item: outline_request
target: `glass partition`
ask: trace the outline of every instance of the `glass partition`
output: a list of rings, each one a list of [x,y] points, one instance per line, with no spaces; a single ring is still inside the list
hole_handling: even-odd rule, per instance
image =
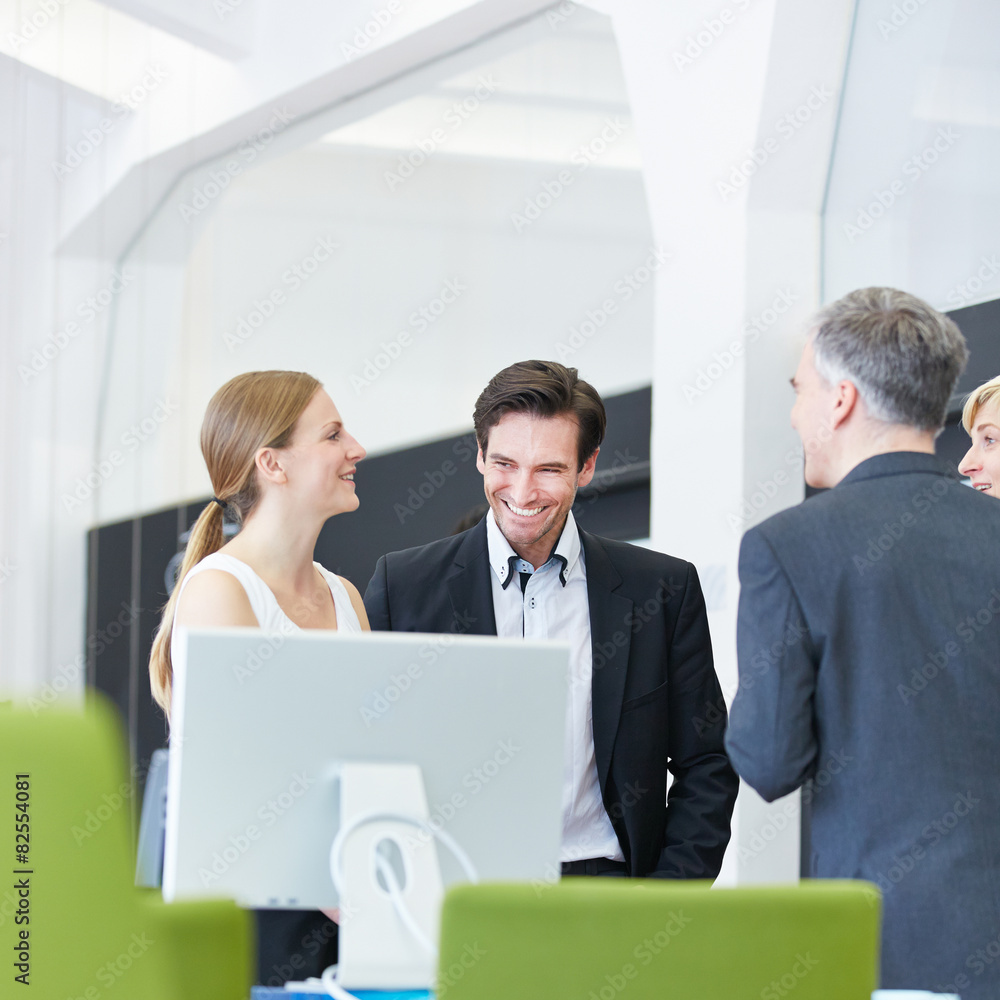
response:
[[[993,0],[942,0],[888,4],[875,0],[859,0],[824,212],[823,300],[829,301],[856,287],[887,284],[911,291],[943,310],[953,310],[1000,296],[1000,193],[992,172],[1000,161],[1000,8]]]
[[[509,363],[531,357],[554,358],[577,368],[603,392],[619,392],[649,383],[652,355],[652,276],[664,260],[653,240],[617,47],[608,18],[576,7],[570,15],[536,17],[425,68],[304,119],[279,106],[266,111],[230,152],[182,176],[120,262],[128,283],[115,305],[103,381],[100,455],[106,453],[137,420],[149,433],[134,457],[134,475],[116,475],[100,490],[100,521],[206,494],[208,486],[197,444],[201,417],[211,392],[237,372],[267,368],[307,369],[323,381],[352,431],[372,453],[462,432],[471,425],[471,405],[490,376]]]

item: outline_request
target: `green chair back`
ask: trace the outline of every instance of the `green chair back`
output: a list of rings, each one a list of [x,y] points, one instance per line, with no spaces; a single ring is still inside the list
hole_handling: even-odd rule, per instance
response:
[[[799,885],[714,889],[706,882],[572,878],[557,883],[463,885],[449,890],[443,907],[437,997],[442,1000],[613,1000],[623,993],[625,1000],[780,1000],[869,1000],[878,982],[880,894],[871,883],[844,881],[803,882]]]
[[[8,709],[0,713],[0,822],[7,888],[0,890],[0,943],[10,977],[9,956],[16,957],[13,973],[27,976],[12,986],[29,985],[22,995],[50,1000],[98,1000],[101,996],[150,1000],[247,1000],[252,976],[252,929],[248,915],[226,900],[165,905],[157,892],[134,887],[130,813],[132,792],[118,719],[105,702],[92,698],[86,712]]]

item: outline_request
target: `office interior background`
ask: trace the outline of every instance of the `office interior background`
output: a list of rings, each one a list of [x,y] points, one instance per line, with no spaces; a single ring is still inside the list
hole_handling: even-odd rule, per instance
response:
[[[490,376],[513,361],[542,356],[574,366],[611,401],[612,425],[595,486],[581,500],[581,523],[694,561],[707,594],[718,673],[728,698],[735,692],[736,557],[743,530],[804,496],[801,449],[788,421],[793,373],[811,312],[853,288],[880,283],[903,288],[956,315],[973,348],[961,392],[1000,372],[993,301],[1000,291],[1000,204],[995,177],[1000,141],[1000,8],[987,0],[712,0],[537,3],[531,0],[187,0],[6,0],[0,7],[0,272],[3,282],[0,508],[0,694],[43,705],[79,699],[87,682],[107,689],[124,713],[136,777],[166,728],[149,699],[143,661],[185,529],[211,492],[197,440],[209,396],[233,374],[259,368],[305,369],[321,379],[370,457],[357,474],[362,511],[332,521],[321,559],[364,588],[378,553],[444,535],[481,496],[469,440],[472,404]],[[770,805],[742,788],[722,884],[794,879],[799,870],[801,812],[797,795]],[[966,449],[954,410],[940,447],[956,458]]]

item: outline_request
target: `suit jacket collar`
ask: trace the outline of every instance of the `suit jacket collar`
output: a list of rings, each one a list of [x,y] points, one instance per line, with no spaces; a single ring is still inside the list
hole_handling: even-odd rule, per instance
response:
[[[468,626],[467,634],[482,635],[496,635],[496,624],[493,603],[485,517],[479,523],[466,532],[449,569],[445,581],[449,591],[456,620],[462,620],[459,616],[468,616],[475,620]]]
[[[592,707],[595,756],[601,790],[605,789],[623,703],[632,629],[633,601],[617,592],[623,581],[611,560],[600,538],[580,530],[586,569],[592,640]]]
[[[592,704],[595,756],[601,790],[605,790],[623,702],[631,636],[631,617],[634,607],[631,599],[616,593],[623,581],[599,537],[580,530],[587,580],[592,642]],[[467,634],[497,635],[485,519],[465,533],[445,580],[455,613],[466,613],[475,619]]]
[[[951,465],[935,455],[919,452],[891,452],[873,456],[863,461],[853,468],[841,481],[838,486],[859,481],[887,476],[917,473],[926,473],[944,476],[955,479],[959,479],[957,472]]]

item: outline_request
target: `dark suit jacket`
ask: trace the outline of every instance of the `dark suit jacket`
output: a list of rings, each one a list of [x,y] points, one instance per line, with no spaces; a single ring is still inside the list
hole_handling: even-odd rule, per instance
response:
[[[884,898],[882,981],[886,988],[920,988],[961,993],[963,1000],[1000,996],[1000,960],[983,961],[976,951],[997,945],[1000,921],[1000,503],[961,484],[947,465],[931,455],[901,452],[877,456],[860,463],[837,487],[773,517],[747,533],[741,547],[738,640],[740,684],[732,709],[727,745],[738,772],[769,801],[805,783],[812,808],[810,874],[867,879],[881,886]]]
[[[587,578],[593,647],[593,725],[596,762],[603,800],[632,875],[687,878],[713,878],[718,874],[730,833],[730,820],[738,783],[724,750],[725,710],[714,669],[705,607],[695,568],[687,562],[624,543],[602,539],[581,531]],[[485,519],[465,533],[380,558],[364,598],[372,629],[496,635]],[[668,768],[674,778],[667,805],[666,776]]]

